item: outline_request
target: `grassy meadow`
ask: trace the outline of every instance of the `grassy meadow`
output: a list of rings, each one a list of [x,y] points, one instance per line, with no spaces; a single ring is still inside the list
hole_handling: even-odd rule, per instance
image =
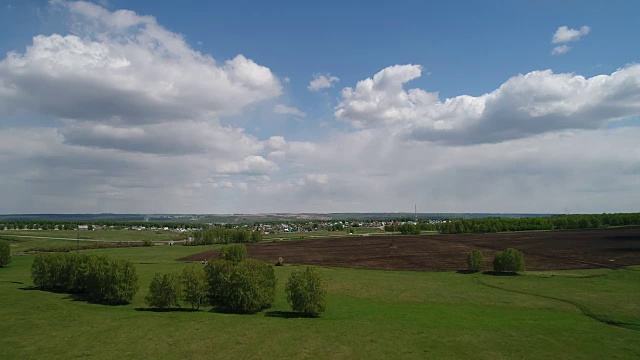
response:
[[[640,357],[640,267],[618,270],[581,270],[526,273],[518,277],[471,274],[360,270],[333,268],[319,268],[329,281],[328,310],[318,319],[297,318],[291,313],[284,294],[284,283],[295,266],[275,267],[279,279],[276,300],[273,307],[255,315],[218,314],[207,307],[197,312],[186,311],[156,312],[146,310],[143,300],[154,272],[179,271],[186,265],[174,259],[214,247],[157,246],[148,248],[101,249],[86,251],[131,260],[138,267],[140,289],[132,304],[121,306],[98,305],[74,300],[67,295],[30,289],[30,266],[34,255],[14,256],[12,264],[0,269],[0,318],[3,324],[0,334],[0,358],[12,359],[27,358],[65,359],[81,358],[104,359],[124,358],[203,359],[381,359],[386,358],[421,359],[427,358],[522,359],[560,358],[591,359],[628,359]]]

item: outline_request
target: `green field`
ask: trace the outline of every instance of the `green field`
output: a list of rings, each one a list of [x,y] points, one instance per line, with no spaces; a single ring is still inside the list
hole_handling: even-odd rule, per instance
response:
[[[7,268],[0,268],[0,318],[3,324],[0,334],[0,358],[12,359],[23,358],[68,359],[76,358],[127,359],[157,358],[170,359],[198,358],[233,359],[294,359],[313,358],[336,359],[430,358],[519,359],[631,359],[640,357],[640,269],[538,272],[512,277],[470,274],[358,270],[331,268],[319,268],[328,279],[329,293],[327,312],[317,319],[291,318],[283,289],[286,279],[295,266],[275,267],[279,281],[276,302],[272,308],[253,315],[243,315],[216,313],[207,308],[198,312],[160,312],[142,311],[148,284],[156,271],[180,271],[186,264],[173,260],[211,247],[156,246],[149,248],[106,249],[88,251],[134,261],[140,273],[140,290],[132,304],[124,306],[97,305],[71,299],[68,295],[29,289],[31,283],[29,269],[34,255],[16,256]],[[627,324],[616,327],[598,320]]]
[[[141,241],[145,240],[160,241],[168,241],[176,237],[177,233],[170,231],[154,230],[95,230],[91,231],[61,230],[6,230],[0,232],[0,237],[13,235],[20,236],[48,237],[55,238],[67,238],[71,239],[90,240],[119,241]]]

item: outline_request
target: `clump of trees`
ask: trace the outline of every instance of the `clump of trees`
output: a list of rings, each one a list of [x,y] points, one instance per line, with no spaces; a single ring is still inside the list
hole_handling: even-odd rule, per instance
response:
[[[3,267],[7,265],[11,262],[11,253],[10,246],[7,242],[3,241],[0,241],[0,267]]]
[[[40,253],[36,255],[32,264],[31,275],[34,285],[41,288],[77,294],[85,297],[91,301],[103,303],[120,304],[131,302],[138,290],[138,276],[135,266],[129,261],[111,258],[104,256],[71,253],[45,254]]]
[[[386,225],[385,227],[385,231],[390,232],[399,232],[403,235],[419,235],[421,231],[421,227],[419,225],[411,224],[401,224],[397,225]]]
[[[474,249],[468,253],[467,261],[467,265],[468,269],[476,272],[481,271],[484,266],[485,262],[485,258],[483,254],[480,250]]]
[[[182,273],[156,273],[153,278],[149,286],[149,290],[145,298],[145,303],[150,307],[161,309],[180,307],[180,301],[182,300],[189,304],[193,310],[198,310],[201,305],[205,303],[208,293],[208,285],[203,268],[195,265],[189,265],[183,269]]]
[[[319,271],[310,267],[294,271],[289,278],[285,288],[287,299],[294,311],[299,312],[308,317],[316,317],[326,310],[326,300],[327,284],[325,279]]]
[[[246,258],[248,254],[246,246],[239,244],[233,245],[222,247],[220,251],[222,259],[236,263],[240,262]]]
[[[198,231],[192,233],[192,241],[185,242],[184,245],[190,246],[201,245],[221,244],[242,243],[254,243],[262,240],[262,233],[255,231],[251,231],[240,229],[231,229],[220,227],[215,227],[213,228],[209,228]]]
[[[275,298],[275,290],[277,279],[272,266],[262,261],[256,259],[246,258],[246,250],[236,250],[238,246],[244,247],[242,244],[222,249],[223,258],[215,261],[211,261],[204,267],[209,285],[211,303],[225,308],[230,311],[240,313],[255,313],[271,306]]]
[[[518,250],[512,248],[508,248],[507,250],[501,251],[496,252],[493,263],[493,268],[495,272],[508,273],[515,273],[520,272],[525,270],[525,262],[523,253]]]
[[[148,306],[160,309],[164,309],[172,307],[180,307],[179,301],[182,293],[182,284],[180,274],[174,273],[156,273],[153,278],[150,284],[148,293],[145,297],[145,302]]]

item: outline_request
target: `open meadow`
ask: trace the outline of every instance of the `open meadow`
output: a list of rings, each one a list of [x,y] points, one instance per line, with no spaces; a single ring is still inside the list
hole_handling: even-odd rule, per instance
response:
[[[215,250],[216,246],[187,247],[178,245],[131,248],[88,250],[84,252],[131,260],[138,269],[140,289],[131,304],[118,306],[99,305],[75,300],[66,294],[31,289],[30,268],[34,255],[15,256],[7,268],[0,268],[0,316],[3,320],[3,330],[0,334],[1,358],[55,358],[138,359],[147,358],[286,359],[319,358],[323,359],[432,358],[521,359],[559,358],[604,359],[628,359],[640,357],[640,266],[615,269],[580,269],[556,271],[531,271],[518,276],[498,276],[449,272],[393,271],[317,267],[327,278],[329,288],[326,312],[314,319],[295,317],[285,300],[284,285],[295,265],[274,268],[279,279],[275,303],[272,308],[252,315],[219,313],[206,306],[197,312],[187,311],[156,312],[147,310],[143,300],[152,277],[156,272],[179,271],[188,263],[175,260],[206,250]]]

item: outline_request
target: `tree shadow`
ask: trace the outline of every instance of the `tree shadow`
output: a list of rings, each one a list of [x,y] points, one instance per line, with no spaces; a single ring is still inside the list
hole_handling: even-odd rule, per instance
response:
[[[464,269],[460,269],[462,270],[457,270],[456,273],[461,274],[469,274],[478,273],[480,272],[476,270]]]
[[[198,312],[202,310],[200,310],[188,308],[174,308],[176,307],[168,308],[141,308],[137,308],[133,309],[137,311],[148,312],[165,313],[170,312]]]
[[[66,300],[84,302],[92,304],[95,304],[111,306],[118,306],[127,305],[129,302],[117,302],[111,301],[97,300],[90,298],[87,294],[81,293],[69,293],[63,289],[45,288],[43,289],[39,287],[33,286],[28,286],[26,287],[19,287],[18,290],[29,291],[39,291],[52,293],[57,294],[67,294],[64,298]]]
[[[494,276],[520,276],[520,274],[515,272],[505,272],[487,271],[483,271],[482,274]]]
[[[287,311],[267,311],[269,312],[265,312],[265,317],[274,317],[290,319],[291,318],[310,318],[304,314],[299,312]]]

